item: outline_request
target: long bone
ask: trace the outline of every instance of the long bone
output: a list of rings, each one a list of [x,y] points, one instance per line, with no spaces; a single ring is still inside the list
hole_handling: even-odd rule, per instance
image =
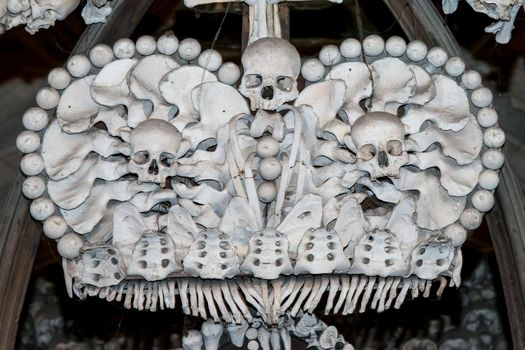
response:
[[[342,275],[341,278],[341,286],[340,291],[339,298],[334,308],[334,313],[338,313],[341,307],[344,305],[344,301],[345,301],[348,294],[349,289],[350,285],[350,277],[347,275]]]
[[[361,303],[359,311],[361,313],[365,312],[368,303],[372,294],[375,284],[377,277],[375,276],[371,276],[373,277],[368,277],[368,279],[366,287],[365,292],[361,301]]]
[[[302,307],[304,301],[312,291],[313,283],[314,285],[314,280],[313,276],[307,276],[305,282],[304,286],[301,291],[301,292],[290,313],[294,318]]]
[[[348,311],[349,315],[353,313],[357,306],[358,301],[365,288],[366,284],[369,278],[365,276],[361,276],[359,282],[357,289],[352,299],[350,307]]]
[[[240,323],[242,319],[240,312],[232,299],[230,293],[224,293],[221,287],[223,281],[210,281],[214,301],[215,300],[220,310],[224,320],[230,323],[235,322]],[[227,307],[228,305],[231,310],[231,314]]]
[[[349,313],[350,307],[351,307],[353,298],[357,290],[359,279],[359,277],[355,275],[351,277],[351,280],[349,289],[344,306],[342,310],[342,314],[345,315]]]
[[[208,317],[207,318],[206,307],[206,301],[204,293],[202,286],[203,284],[203,280],[197,279],[195,284],[195,288],[197,293],[197,307],[200,317],[206,320]],[[211,315],[213,311],[213,314],[212,316],[214,319],[219,317],[216,314],[216,310],[212,302],[209,308],[210,313]]]
[[[308,301],[305,305],[306,308],[309,313],[312,313],[319,303],[325,292],[330,282],[330,278],[326,275],[322,275],[323,276],[320,276],[321,280],[321,284],[315,296],[310,302],[309,304]]]
[[[249,326],[249,325],[244,319],[236,323],[228,324],[226,325],[226,329],[230,337],[230,340],[233,345],[239,348],[243,347],[244,343],[244,340],[246,332]]]
[[[329,292],[326,303],[325,308],[325,312],[324,310],[325,315],[328,315],[332,309],[334,302],[334,300],[336,296],[339,289],[340,283],[340,276],[338,275],[332,275],[328,277],[330,281]]]
[[[221,323],[214,323],[210,320],[206,320],[208,321],[203,322],[201,328],[201,332],[203,336],[204,340],[205,350],[219,350],[219,342],[221,337],[223,333],[223,327]]]
[[[251,321],[253,318],[247,306],[241,296],[238,290],[237,285],[235,282],[230,281],[226,281],[226,285],[222,288],[224,289],[228,288],[236,305],[238,306],[246,320]],[[223,286],[221,283],[221,287]]]
[[[377,310],[379,312],[383,312],[386,308],[385,304],[388,293],[392,287],[392,286],[394,279],[393,277],[388,277],[385,282],[385,286],[381,294]]]

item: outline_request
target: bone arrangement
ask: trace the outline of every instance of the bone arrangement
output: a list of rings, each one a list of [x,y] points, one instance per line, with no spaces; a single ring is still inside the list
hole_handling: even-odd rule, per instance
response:
[[[322,300],[325,314],[363,312],[369,307],[380,312],[393,306],[399,308],[407,296],[441,294],[446,286],[459,286],[462,263],[461,247],[469,232],[479,227],[484,213],[492,209],[505,136],[498,124],[490,90],[482,85],[479,72],[468,70],[460,57],[449,57],[440,47],[428,48],[420,41],[405,42],[401,37],[368,36],[361,42],[352,38],[323,48],[317,58],[303,59],[291,43],[279,38],[261,38],[250,43],[242,57],[242,67],[223,61],[220,53],[212,49],[203,50],[195,39],[178,40],[171,32],[158,38],[120,39],[111,47],[101,44],[92,48],[88,55],[71,56],[65,68],[56,68],[49,73],[49,85],[38,92],[35,106],[22,115],[26,130],[19,135],[16,146],[25,154],[19,167],[26,176],[22,193],[33,201],[29,209],[34,218],[43,222],[44,235],[57,241],[69,296],[94,296],[123,303],[125,307],[151,311],[174,307],[179,300],[185,314],[236,324],[258,319],[270,325],[305,312],[313,312]],[[300,76],[307,82],[299,89]]]

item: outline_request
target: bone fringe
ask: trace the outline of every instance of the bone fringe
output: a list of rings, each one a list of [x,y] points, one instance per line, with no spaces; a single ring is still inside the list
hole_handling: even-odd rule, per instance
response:
[[[188,315],[200,316],[205,319],[211,318],[216,322],[220,321],[240,323],[245,320],[249,321],[258,314],[267,323],[274,324],[288,311],[293,317],[304,311],[311,313],[317,308],[326,294],[326,301],[323,306],[325,314],[335,313],[352,314],[356,310],[363,313],[368,308],[382,312],[391,308],[399,309],[409,294],[414,299],[421,295],[426,298],[430,297],[434,282],[438,285],[435,295],[441,296],[448,280],[443,276],[434,281],[416,278],[389,277],[336,275],[309,275],[307,276],[289,276],[270,281],[246,277],[229,280],[205,280],[194,278],[180,278],[154,282],[131,280],[125,280],[116,286],[98,287],[87,285],[76,288],[76,295],[82,299],[97,296],[108,301],[122,302],[125,308],[152,311],[176,308],[179,299],[183,312]]]

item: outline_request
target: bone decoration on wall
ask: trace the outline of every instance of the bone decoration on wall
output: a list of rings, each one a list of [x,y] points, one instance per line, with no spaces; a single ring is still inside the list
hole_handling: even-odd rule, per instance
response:
[[[524,0],[465,0],[475,12],[483,13],[496,21],[485,28],[485,32],[494,34],[496,42],[503,44],[507,44],[511,38],[517,16],[524,4]],[[449,14],[453,13],[457,10],[460,0],[442,0],[442,7],[445,14]]]
[[[483,215],[492,208],[503,156],[500,149],[506,137],[498,125],[490,89],[483,87],[479,72],[468,70],[460,57],[448,57],[443,49],[392,37],[385,41],[376,35],[324,47],[317,58],[302,58],[292,44],[280,38],[262,38],[251,43],[242,55],[242,67],[224,61],[217,50],[203,50],[195,39],[179,40],[170,32],[157,39],[145,35],[134,42],[123,37],[112,46],[96,45],[87,56],[73,55],[64,68],[56,68],[49,73],[49,85],[38,92],[35,106],[26,111],[22,120],[26,130],[17,137],[18,148],[25,154],[19,167],[27,177],[23,185],[23,195],[32,200],[30,215],[42,222],[45,236],[57,240],[69,294],[83,299],[92,295],[139,310],[171,309],[181,302],[183,313],[233,325],[260,319],[270,328],[303,313],[347,314],[400,307],[406,297],[440,295],[446,286],[459,286],[462,263],[461,247],[470,232],[480,227]]]
[[[27,32],[34,34],[41,29],[46,29],[54,25],[57,20],[63,20],[78,7],[81,2],[80,0],[0,0],[0,34],[19,25],[24,25]],[[111,14],[111,0],[87,0],[81,14],[86,24],[100,23],[105,22],[107,16]]]

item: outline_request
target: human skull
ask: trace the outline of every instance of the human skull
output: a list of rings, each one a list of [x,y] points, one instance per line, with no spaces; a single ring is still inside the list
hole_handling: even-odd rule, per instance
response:
[[[177,167],[176,160],[176,155],[180,145],[181,139],[181,134],[172,124],[166,121],[158,119],[150,119],[140,123],[131,133],[130,138],[132,153],[130,161],[128,165],[128,171],[138,175],[139,181],[146,182],[153,182],[164,186],[167,178],[176,174]]]
[[[404,138],[405,133],[403,125],[398,117],[392,114],[384,112],[370,112],[359,118],[352,127],[351,134],[351,138],[357,150],[357,169],[370,173],[370,178],[375,179],[386,176],[398,178],[400,173],[400,168],[404,165],[408,163],[408,154],[405,147]]]
[[[295,100],[298,95],[297,84],[297,78],[299,74],[301,65],[300,56],[295,47],[285,40],[278,38],[263,38],[254,42],[248,46],[242,56],[242,62],[244,73],[239,90],[244,96],[250,99],[252,110],[262,109],[265,110],[272,110],[286,102]]]
[[[27,24],[27,30],[32,34],[43,28],[48,28],[54,24],[56,20],[64,20],[79,4],[81,0],[30,0],[31,6],[31,19]]]

